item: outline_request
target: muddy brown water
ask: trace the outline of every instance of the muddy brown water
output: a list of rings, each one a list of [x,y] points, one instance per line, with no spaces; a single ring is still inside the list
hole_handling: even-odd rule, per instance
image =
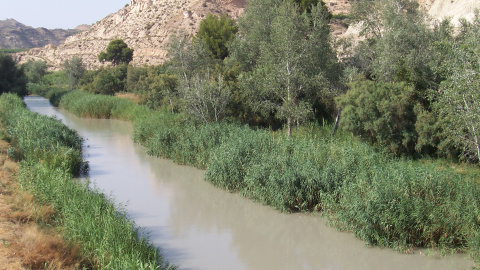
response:
[[[91,183],[119,203],[124,205],[130,217],[149,234],[150,240],[161,249],[166,258],[181,269],[196,270],[246,269],[251,270],[334,269],[472,269],[473,263],[467,254],[457,254],[444,257],[427,250],[415,250],[413,254],[402,254],[392,250],[365,246],[364,242],[347,233],[340,232],[326,225],[326,220],[318,214],[286,214],[217,188],[202,179],[205,172],[188,166],[177,165],[168,160],[148,156],[142,147],[132,141],[133,128],[130,123],[116,120],[83,119],[51,106],[47,99],[39,97],[26,97],[25,101],[29,109],[38,113],[56,117],[75,130],[85,139],[84,154],[90,166],[89,176]]]

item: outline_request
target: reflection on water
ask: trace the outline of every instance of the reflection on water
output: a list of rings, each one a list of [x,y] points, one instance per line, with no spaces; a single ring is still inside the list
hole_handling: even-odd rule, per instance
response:
[[[461,269],[470,268],[473,264],[466,254],[459,254],[445,258],[437,256],[425,256],[419,251],[409,255],[398,253],[389,249],[369,248],[361,241],[355,238],[351,234],[339,232],[325,225],[325,220],[317,214],[284,214],[231,193],[216,188],[203,180],[203,171],[190,167],[177,165],[167,160],[147,156],[142,148],[132,142],[131,135],[133,130],[131,124],[122,121],[108,120],[82,119],[51,107],[45,99],[37,97],[27,97],[26,102],[29,109],[44,114],[56,116],[86,139],[84,152],[90,166],[90,177],[95,186],[114,197],[117,202],[125,204],[130,217],[140,226],[144,227],[155,244],[161,247],[164,255],[181,269],[214,269],[284,270],[297,269]]]

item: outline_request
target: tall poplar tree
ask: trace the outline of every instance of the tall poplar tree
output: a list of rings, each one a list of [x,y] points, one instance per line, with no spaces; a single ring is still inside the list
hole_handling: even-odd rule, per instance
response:
[[[249,99],[252,107],[265,115],[274,113],[277,118],[286,122],[287,131],[290,136],[294,124],[305,120],[312,111],[312,102],[319,93],[333,88],[332,84],[338,74],[336,67],[336,57],[330,45],[329,11],[322,5],[313,6],[310,13],[299,14],[298,5],[289,1],[256,0],[250,2],[243,18],[239,23],[239,34],[232,46],[232,56],[241,64],[245,71],[240,80],[244,92]],[[264,7],[261,14],[257,8]]]

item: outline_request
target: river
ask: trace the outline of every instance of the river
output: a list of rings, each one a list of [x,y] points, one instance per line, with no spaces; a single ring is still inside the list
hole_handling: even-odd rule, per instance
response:
[[[181,269],[196,270],[264,270],[325,269],[464,269],[473,267],[473,263],[467,254],[457,254],[444,257],[427,250],[415,250],[413,254],[402,254],[389,249],[366,247],[364,242],[347,233],[340,232],[326,225],[326,220],[318,214],[285,214],[239,196],[214,187],[203,180],[204,171],[187,166],[177,165],[168,160],[148,156],[142,147],[134,143],[132,139],[133,126],[127,122],[115,120],[83,119],[51,106],[47,99],[39,97],[25,97],[28,109],[38,113],[56,117],[75,130],[84,138],[84,157],[89,163],[89,177],[92,185],[114,198],[117,203],[124,205],[127,212],[137,225],[144,228],[152,242],[161,248],[166,258]]]

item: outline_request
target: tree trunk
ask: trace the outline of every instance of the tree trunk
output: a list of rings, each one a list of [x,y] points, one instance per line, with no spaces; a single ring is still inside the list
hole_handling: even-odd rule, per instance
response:
[[[332,133],[332,137],[334,134],[338,128],[341,114],[341,111],[343,110],[339,109],[338,110],[337,116],[336,118],[334,127]]]
[[[293,120],[292,117],[288,117],[287,119],[287,123],[288,137],[291,137],[292,133]]]

